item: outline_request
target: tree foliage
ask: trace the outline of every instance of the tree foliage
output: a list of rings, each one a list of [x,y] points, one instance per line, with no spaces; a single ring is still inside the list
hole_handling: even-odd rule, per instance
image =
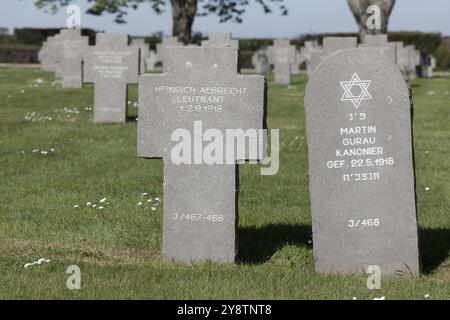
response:
[[[287,15],[288,11],[282,2],[285,0],[198,0],[197,16],[215,15],[220,18],[220,22],[232,21],[240,23],[242,20],[242,16],[246,11],[246,7],[252,2],[261,5],[265,13],[272,13],[274,5],[278,8],[282,15]],[[88,0],[89,6],[86,13],[94,15],[101,15],[106,12],[115,16],[114,20],[118,23],[126,23],[126,15],[130,9],[136,10],[142,3],[148,3],[155,13],[160,14],[164,12],[169,1],[167,0]],[[35,5],[39,8],[54,13],[71,4],[74,0],[35,0]],[[187,0],[171,0],[182,4]]]

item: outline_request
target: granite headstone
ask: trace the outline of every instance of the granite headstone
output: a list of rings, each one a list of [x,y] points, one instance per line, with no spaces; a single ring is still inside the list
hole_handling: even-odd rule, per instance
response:
[[[397,66],[383,52],[370,49],[360,48],[339,51],[325,59],[310,78],[305,95],[309,164],[309,184],[312,213],[313,241],[316,270],[321,273],[341,273],[366,272],[368,266],[379,266],[382,276],[407,275],[419,275],[418,233],[416,211],[411,122],[411,94],[404,77]]]
[[[128,84],[137,83],[139,70],[139,47],[128,47],[128,35],[118,34],[105,34],[101,33],[96,35],[96,46],[90,47],[87,51],[85,56],[84,71],[84,82],[90,83],[94,83],[94,114],[93,121],[97,123],[106,122],[126,122]]]
[[[235,261],[237,246],[236,230],[238,218],[237,206],[238,178],[238,166],[235,161],[245,158],[251,160],[261,159],[265,155],[264,144],[258,144],[258,154],[248,154],[237,156],[228,147],[224,154],[232,157],[232,163],[221,161],[211,163],[201,158],[207,149],[200,135],[209,132],[221,133],[225,138],[225,131],[231,129],[262,129],[264,122],[265,90],[265,78],[259,75],[239,75],[238,70],[238,50],[234,48],[194,47],[172,47],[167,53],[167,62],[164,74],[147,74],[139,76],[139,97],[138,156],[145,158],[163,158],[164,166],[164,210],[163,255],[164,259],[190,263],[200,261],[231,262]],[[172,156],[180,142],[172,137],[179,129],[193,137],[193,152],[186,153],[189,161],[177,163]]]

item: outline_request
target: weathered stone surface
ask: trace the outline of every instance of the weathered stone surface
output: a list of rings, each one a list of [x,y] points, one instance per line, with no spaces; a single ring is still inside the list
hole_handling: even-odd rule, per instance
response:
[[[324,57],[326,57],[339,50],[355,48],[357,47],[357,38],[355,37],[325,37],[323,41]]]
[[[235,161],[245,158],[251,160],[261,159],[265,153],[264,146],[259,145],[257,154],[235,155],[233,148],[227,148],[223,155],[231,156],[231,163],[224,161],[206,162],[205,153],[210,143],[198,138],[198,134],[216,132],[212,138],[216,143],[218,134],[225,136],[226,129],[262,129],[264,122],[265,90],[265,78],[259,75],[238,75],[238,50],[231,48],[199,47],[171,47],[167,52],[167,61],[164,74],[146,74],[139,77],[138,156],[146,158],[164,158],[164,214],[163,255],[166,260],[193,262],[208,260],[219,262],[231,262],[235,260],[237,245],[236,229],[238,218],[237,204],[238,182],[238,173]],[[175,161],[180,154],[180,130],[191,137],[188,142],[193,152],[183,153],[188,159],[184,162]]]
[[[88,83],[94,83],[95,88],[94,107],[94,114],[93,121],[97,123],[104,122],[125,122],[127,111],[127,100],[128,84],[137,83],[139,68],[139,47],[128,47],[128,35],[103,34],[99,33],[96,38],[96,46],[90,47],[85,54],[84,73],[85,77],[84,81]]]
[[[310,192],[312,214],[314,251],[316,270],[321,273],[337,272],[348,273],[365,270],[370,265],[380,266],[382,276],[403,275],[417,275],[419,271],[417,224],[415,200],[415,179],[414,175],[411,124],[411,98],[408,86],[398,67],[381,52],[367,49],[350,49],[337,52],[325,59],[313,74],[307,86],[305,97],[309,162]]]
[[[315,70],[320,64],[325,59],[332,54],[337,51],[345,49],[351,49],[357,47],[357,37],[325,37],[323,40],[323,50],[317,50],[312,52],[310,62],[308,68],[308,75],[311,76]]]
[[[231,33],[225,32],[212,32],[208,34],[208,40],[204,40],[201,45],[204,47],[231,47],[237,49],[239,49],[239,41],[237,40],[233,40],[231,36]]]
[[[177,37],[171,36],[166,36],[162,38],[162,43],[157,44],[157,59],[159,63],[160,61],[164,67],[165,61],[165,59],[167,55],[165,51],[167,47],[179,46],[183,46],[183,44],[179,41]]]
[[[364,43],[358,45],[358,47],[365,48],[371,48],[371,47],[379,49],[381,48],[386,55],[395,63],[397,63],[397,47],[395,43],[389,43],[387,34],[382,34],[378,35],[366,35],[364,41]]]

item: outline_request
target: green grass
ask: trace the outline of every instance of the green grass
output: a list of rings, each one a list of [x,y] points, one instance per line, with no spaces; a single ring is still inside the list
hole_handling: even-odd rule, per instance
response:
[[[154,212],[146,202],[140,207],[144,191],[150,198],[162,197],[162,161],[138,159],[136,155],[136,107],[129,107],[129,121],[125,124],[95,125],[91,122],[93,98],[92,85],[80,90],[66,90],[52,84],[53,76],[37,69],[1,68],[0,75],[0,299],[37,298],[80,299],[84,298],[209,299],[369,299],[384,296],[388,299],[423,299],[427,293],[431,299],[450,299],[450,215],[449,211],[450,179],[449,121],[450,95],[450,78],[420,79],[413,82],[415,108],[414,129],[419,223],[421,230],[422,275],[418,278],[382,279],[382,290],[367,290],[365,276],[319,275],[314,272],[311,238],[311,217],[308,194],[307,155],[303,102],[306,77],[298,75],[292,87],[269,85],[268,126],[280,129],[281,151],[280,172],[274,176],[260,176],[259,166],[241,165],[239,206],[240,216],[239,235],[240,239],[238,263],[221,265],[206,263],[190,266],[163,262],[161,256],[162,234],[162,205],[156,206]],[[66,289],[67,267],[73,264],[81,266],[82,290]],[[24,263],[47,257],[50,263],[24,268]],[[87,207],[86,202],[97,203],[106,196],[105,209]],[[136,101],[136,87],[130,89],[129,101]],[[35,79],[44,79],[44,84],[35,84]]]

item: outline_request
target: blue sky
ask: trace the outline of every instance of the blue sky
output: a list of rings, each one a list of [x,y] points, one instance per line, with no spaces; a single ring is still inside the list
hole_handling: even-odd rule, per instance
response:
[[[219,23],[217,17],[197,17],[194,26],[194,31],[200,31],[205,34],[209,31],[231,31],[235,37],[294,37],[301,34],[308,33],[337,32],[349,32],[358,30],[345,0],[284,0],[290,11],[288,17],[283,17],[277,12],[265,15],[259,5],[254,4],[250,5],[243,17],[245,21],[241,24],[231,23]],[[445,35],[450,35],[450,0],[398,0],[395,7],[390,20],[390,30],[414,30],[434,32],[440,32]],[[152,12],[149,4],[143,4],[137,11],[131,10],[127,18],[128,23],[124,25],[118,25],[113,22],[113,16],[107,14],[101,17],[82,14],[82,26],[104,31],[126,33],[133,35],[148,35],[162,30],[167,35],[171,33],[171,26],[170,7],[168,6],[165,14],[157,15]],[[10,29],[17,27],[64,27],[67,16],[64,11],[53,15],[38,10],[33,6],[34,0],[2,0],[2,7],[0,13],[0,27],[6,27]],[[73,2],[79,5],[83,12],[87,7],[87,0],[78,0]]]

